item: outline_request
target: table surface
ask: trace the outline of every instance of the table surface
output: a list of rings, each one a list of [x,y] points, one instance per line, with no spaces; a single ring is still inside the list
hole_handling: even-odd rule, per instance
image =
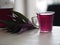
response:
[[[12,34],[1,31],[1,28],[0,31],[0,45],[60,45],[60,26],[53,26],[53,28],[52,32],[46,33],[41,33],[40,34],[39,29],[36,29],[24,32],[25,33],[17,34]]]

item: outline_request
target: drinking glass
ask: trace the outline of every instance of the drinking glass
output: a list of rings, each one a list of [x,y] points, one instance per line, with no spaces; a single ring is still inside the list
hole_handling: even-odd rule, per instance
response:
[[[53,19],[54,19],[54,14],[55,12],[52,11],[47,11],[47,12],[40,12],[40,13],[36,13],[37,15],[37,16],[32,18],[32,21],[35,27],[38,27],[40,29],[40,32],[51,32],[52,31],[52,26],[53,26]],[[36,18],[36,20],[35,20],[36,22],[34,22],[34,18]],[[38,25],[36,25],[38,23]],[[38,22],[36,23],[36,22]],[[36,20],[37,20],[37,21]]]

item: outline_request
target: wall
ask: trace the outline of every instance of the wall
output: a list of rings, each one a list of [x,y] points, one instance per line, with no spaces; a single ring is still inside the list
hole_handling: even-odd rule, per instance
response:
[[[13,1],[15,0],[0,0],[0,8],[12,8],[13,6]]]
[[[15,0],[14,3],[14,10],[21,13],[25,15],[25,7],[24,0]]]
[[[31,20],[31,17],[36,16],[35,9],[36,5],[36,1],[34,0],[15,0],[14,5],[14,10],[19,12],[25,15],[26,16]]]
[[[53,0],[53,3],[56,4],[60,4],[60,0]]]
[[[36,16],[36,9],[35,11],[36,5],[36,0],[27,0],[27,15],[30,20],[32,20],[30,19],[34,16]]]

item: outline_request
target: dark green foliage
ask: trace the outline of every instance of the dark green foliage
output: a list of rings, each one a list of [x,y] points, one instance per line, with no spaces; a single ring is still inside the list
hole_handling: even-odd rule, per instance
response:
[[[29,20],[29,19],[22,14],[18,12],[14,11],[12,11],[12,15],[13,13],[15,17],[11,16],[9,16],[13,19],[11,20],[0,20],[0,22],[5,23],[6,24],[5,28],[6,28],[8,32],[15,33],[22,31],[24,31],[30,29],[34,29],[35,28]]]
[[[24,22],[28,22],[29,19],[22,14],[15,11],[12,12],[17,16],[18,16],[18,20],[20,21],[21,20]]]

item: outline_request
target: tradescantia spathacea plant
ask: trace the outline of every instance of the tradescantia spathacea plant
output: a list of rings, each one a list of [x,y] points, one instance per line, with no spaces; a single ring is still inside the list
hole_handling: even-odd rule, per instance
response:
[[[5,27],[8,32],[13,33],[18,33],[23,32],[27,30],[30,30],[35,28],[37,27],[34,27],[32,23],[31,23],[29,19],[22,14],[18,12],[14,11],[12,11],[12,15],[13,13],[15,17],[11,16],[9,16],[13,19],[11,20],[0,20],[0,22],[4,23],[5,24],[7,25]]]

